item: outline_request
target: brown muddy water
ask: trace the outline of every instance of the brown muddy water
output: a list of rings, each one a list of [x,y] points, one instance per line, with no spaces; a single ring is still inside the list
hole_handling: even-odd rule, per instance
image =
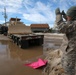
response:
[[[19,48],[16,44],[11,41],[0,41],[0,75],[43,75],[42,70],[44,69],[33,69],[29,67],[24,66],[25,63],[34,61],[35,60],[43,54],[43,47],[41,46],[31,47],[27,49],[23,49]]]

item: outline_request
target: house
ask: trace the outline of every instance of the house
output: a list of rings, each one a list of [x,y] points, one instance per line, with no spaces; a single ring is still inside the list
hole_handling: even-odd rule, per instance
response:
[[[1,24],[4,26],[9,26],[10,23],[8,22]]]
[[[47,24],[32,24],[30,25],[32,32],[48,32],[49,28],[49,25]]]
[[[19,21],[22,19],[19,18],[10,18],[10,21],[17,21],[15,20]]]

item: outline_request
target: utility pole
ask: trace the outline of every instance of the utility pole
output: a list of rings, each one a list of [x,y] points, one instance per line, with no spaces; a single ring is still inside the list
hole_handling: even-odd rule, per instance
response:
[[[3,13],[5,21],[5,27],[6,25],[6,18],[7,20],[6,8],[4,6],[4,13]]]

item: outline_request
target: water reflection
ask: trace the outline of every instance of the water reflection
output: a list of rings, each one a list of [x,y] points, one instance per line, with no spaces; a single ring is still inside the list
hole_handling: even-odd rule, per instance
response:
[[[7,42],[2,41],[4,42],[2,42],[1,40],[0,45],[0,59],[7,59],[8,57],[8,47]]]
[[[39,70],[34,70],[28,67],[26,67],[23,65],[25,61],[29,59],[29,60],[37,57],[43,54],[43,50],[42,46],[33,47],[26,49],[22,49],[20,48],[15,44],[11,41],[0,41],[0,75],[31,75],[29,74],[34,75],[42,75],[42,71],[38,69]]]

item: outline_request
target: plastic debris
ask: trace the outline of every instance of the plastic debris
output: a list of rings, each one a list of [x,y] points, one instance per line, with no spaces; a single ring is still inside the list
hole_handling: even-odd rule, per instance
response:
[[[44,60],[40,58],[39,57],[38,61],[26,64],[23,65],[28,66],[34,69],[36,69],[46,65],[47,64],[47,60]]]

